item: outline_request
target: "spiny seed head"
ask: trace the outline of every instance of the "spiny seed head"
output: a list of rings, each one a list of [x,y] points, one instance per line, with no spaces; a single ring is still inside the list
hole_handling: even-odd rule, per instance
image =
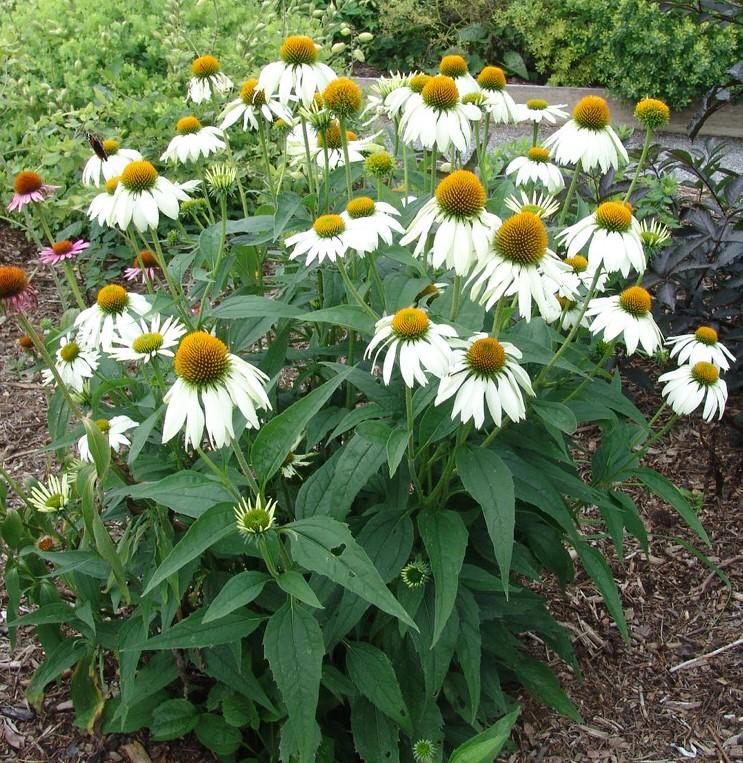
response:
[[[492,66],[485,66],[478,76],[477,81],[482,89],[494,91],[501,91],[506,87],[507,81],[504,71],[500,67]]]
[[[17,338],[17,343],[22,349],[26,351],[34,349],[34,345],[33,341],[29,335],[24,334]]]
[[[144,354],[148,354],[156,352],[163,345],[163,337],[159,332],[143,333],[133,341],[132,348],[136,352]]]
[[[154,187],[158,176],[156,169],[149,161],[143,160],[129,162],[124,168],[121,177],[121,182],[128,191],[135,193],[149,190]]]
[[[346,206],[346,210],[348,214],[352,219],[356,219],[370,216],[374,214],[375,210],[375,205],[373,200],[369,197],[365,196],[361,196],[351,200]]]
[[[399,310],[395,315],[391,324],[392,329],[399,339],[406,341],[414,341],[423,338],[427,333],[429,326],[429,320],[425,311],[419,308],[409,307]]]
[[[237,504],[234,510],[236,526],[239,533],[247,539],[253,538],[270,530],[274,523],[274,519],[277,502],[271,499],[265,501],[259,495],[253,502],[243,499]]]
[[[558,296],[557,299],[560,306],[563,311],[568,311],[573,309],[577,304],[577,302],[562,296]]]
[[[252,105],[259,107],[264,106],[266,102],[264,90],[256,90],[258,79],[249,79],[241,86],[240,96],[241,100],[247,105]]]
[[[548,242],[547,232],[545,226],[540,217],[531,212],[523,211],[508,218],[500,227],[495,237],[495,249],[503,257],[511,261],[525,266],[538,264],[545,255]]]
[[[610,121],[610,114],[608,106],[605,100],[598,96],[591,95],[585,97],[580,100],[574,109],[573,114],[573,118],[578,125],[584,128],[596,131],[600,130],[608,126]]]
[[[43,552],[49,551],[54,548],[54,540],[51,536],[47,535],[43,535],[37,540],[35,545],[37,549]]]
[[[692,376],[701,385],[706,386],[714,384],[719,378],[719,369],[711,363],[702,361],[695,364],[692,370]]]
[[[122,286],[115,284],[110,284],[101,288],[97,296],[97,303],[99,307],[104,313],[111,314],[120,314],[126,309],[129,303],[129,298],[127,292]]]
[[[72,249],[72,242],[66,239],[52,244],[51,248],[56,255],[63,255],[69,253]]]
[[[695,332],[695,337],[697,341],[703,344],[713,346],[718,342],[718,334],[716,330],[708,326],[700,326]]]
[[[206,386],[221,380],[228,370],[229,366],[228,350],[226,345],[219,339],[203,331],[197,331],[187,335],[183,338],[175,355],[174,363],[176,374],[190,384],[197,386]]]
[[[237,169],[234,165],[227,162],[221,162],[213,165],[206,171],[204,179],[210,192],[216,195],[227,194],[234,186],[237,180]]]
[[[70,363],[78,357],[80,353],[80,347],[76,342],[70,341],[60,348],[60,356],[65,362]]]
[[[468,71],[468,67],[467,63],[463,57],[459,55],[447,55],[441,58],[439,69],[441,75],[453,78],[464,76]]]
[[[107,420],[102,418],[95,420],[95,424],[101,433],[107,434],[110,429],[110,422]]]
[[[159,268],[158,262],[154,254],[148,250],[143,250],[134,258],[133,267],[138,268]]]
[[[111,178],[105,182],[105,190],[109,195],[113,195],[118,185],[121,180],[121,176],[116,176]]]
[[[527,156],[530,161],[541,163],[547,163],[549,160],[549,150],[543,147],[530,147],[527,152]]]
[[[196,58],[192,63],[192,72],[195,77],[205,78],[217,74],[220,70],[221,66],[217,58],[211,55],[206,55]]]
[[[469,104],[473,104],[479,107],[484,105],[486,101],[485,97],[482,92],[472,92],[464,95],[462,99],[462,103]]]
[[[323,99],[328,109],[340,118],[344,119],[354,115],[358,112],[361,106],[362,98],[361,90],[356,83],[347,78],[337,78],[328,84],[323,93]]]
[[[638,102],[635,109],[635,116],[639,122],[649,129],[654,130],[664,125],[669,121],[670,115],[670,111],[668,106],[663,101],[651,98],[647,98]]]
[[[318,132],[317,137],[317,143],[320,148],[325,147],[338,150],[342,148],[341,139],[340,127],[337,120],[332,120],[325,130]],[[356,140],[358,136],[352,131],[346,129],[346,138],[348,142]]]
[[[194,115],[190,115],[181,118],[177,121],[176,128],[176,132],[181,135],[185,135],[197,133],[201,130],[202,126],[199,120]]]
[[[22,293],[28,285],[28,278],[24,271],[20,268],[15,266],[0,266],[0,299],[10,299]]]
[[[491,377],[499,373],[506,363],[506,354],[504,349],[498,340],[488,337],[484,337],[477,340],[472,344],[467,352],[467,361],[472,371],[481,376]]]
[[[118,152],[119,148],[119,142],[115,139],[105,139],[102,143],[104,150],[108,156],[114,155]]]
[[[645,316],[650,312],[652,304],[652,298],[649,292],[643,288],[638,286],[632,286],[620,293],[619,302],[622,309],[629,314],[639,318]]]
[[[273,128],[280,132],[287,132],[290,128],[290,124],[285,120],[280,118],[276,118],[273,122],[272,127]]]
[[[345,224],[340,215],[334,214],[327,214],[319,217],[313,222],[313,228],[316,234],[321,238],[332,238],[339,235],[345,231]]]
[[[317,51],[313,40],[309,36],[299,35],[294,35],[287,38],[283,43],[280,49],[280,57],[285,63],[290,65],[313,64],[317,58]]]
[[[603,229],[612,232],[625,232],[630,229],[632,212],[631,207],[622,202],[611,201],[600,204],[595,213],[596,224]]]
[[[412,747],[413,756],[415,763],[433,763],[435,758],[437,749],[435,744],[430,739],[420,739],[415,741]]]
[[[409,588],[413,589],[422,587],[430,578],[430,568],[428,564],[420,559],[416,559],[405,566],[401,571],[400,576],[404,584]]]
[[[14,182],[14,190],[16,194],[24,195],[35,192],[40,190],[44,183],[43,179],[38,173],[31,171],[23,171],[16,175]]]
[[[392,156],[387,151],[379,151],[369,155],[365,161],[365,169],[371,175],[377,177],[385,177],[391,175],[395,169],[395,162]]]
[[[541,99],[529,99],[526,103],[527,108],[531,110],[536,110],[540,111],[548,108],[548,101]]]
[[[475,216],[484,208],[486,199],[486,191],[482,184],[475,174],[466,170],[456,170],[441,181],[436,188],[435,194],[439,206],[447,215],[459,218],[467,218]]]
[[[421,94],[424,88],[432,78],[433,76],[421,73],[413,76],[410,81],[410,88],[413,92]]]
[[[581,255],[577,255],[565,258],[564,262],[572,268],[575,273],[582,273],[586,271],[588,267],[588,260]]]
[[[425,103],[432,108],[443,111],[451,109],[455,107],[459,100],[459,93],[453,78],[442,75],[437,75],[429,80],[422,89],[421,95]]]

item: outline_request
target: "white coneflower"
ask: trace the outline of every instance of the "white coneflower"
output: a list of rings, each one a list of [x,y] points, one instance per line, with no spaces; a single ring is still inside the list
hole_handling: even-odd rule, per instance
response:
[[[493,250],[481,269],[474,272],[469,281],[472,286],[471,299],[478,300],[489,309],[504,297],[517,296],[519,313],[527,322],[531,319],[532,301],[536,303],[542,317],[549,322],[555,320],[561,311],[556,295],[557,284],[562,284],[570,270],[548,246],[547,232],[541,218],[531,212],[523,211],[505,220],[498,228],[493,241]]]
[[[440,378],[446,373],[452,358],[452,350],[446,338],[456,337],[456,330],[450,326],[431,322],[426,311],[420,308],[408,307],[400,310],[393,315],[383,317],[376,323],[374,336],[369,344],[365,353],[365,358],[374,353],[373,365],[376,365],[377,358],[382,349],[387,349],[382,371],[384,383],[389,385],[396,357],[405,385],[412,388],[416,382],[424,386],[428,383],[426,371]]]
[[[385,97],[385,105],[392,118],[401,117],[410,106],[421,101],[421,93],[426,84],[432,79],[431,75],[425,74],[421,72],[414,72],[407,77],[407,81],[394,89]]]
[[[580,161],[584,171],[589,171],[598,166],[604,174],[611,168],[617,168],[621,160],[626,163],[628,159],[627,152],[619,138],[610,125],[610,114],[606,101],[598,96],[586,96],[576,105],[571,119],[545,140],[544,144],[549,150],[559,164],[576,164]]]
[[[213,126],[202,126],[201,122],[192,114],[181,118],[177,121],[176,128],[177,133],[170,141],[167,148],[160,157],[161,161],[174,161],[182,163],[194,162],[201,158],[220,151],[226,147],[221,129]]]
[[[280,49],[280,60],[269,64],[261,70],[257,85],[259,89],[264,91],[266,98],[271,98],[276,92],[282,104],[287,105],[295,98],[305,106],[309,105],[317,92],[322,92],[329,83],[337,77],[332,68],[317,60],[317,52],[319,48],[310,37],[301,35],[287,37]]]
[[[478,81],[469,73],[467,61],[460,55],[447,55],[441,58],[439,66],[439,73],[444,76],[452,78],[461,97],[471,93],[475,93],[479,91]]]
[[[120,181],[120,175],[107,180],[104,185],[104,192],[97,194],[92,200],[87,211],[87,216],[92,220],[96,220],[99,226],[108,225],[113,225],[111,218],[114,204],[115,192]]]
[[[572,256],[580,252],[589,241],[588,258],[592,271],[602,265],[606,273],[619,272],[626,278],[633,267],[639,274],[645,270],[646,264],[640,233],[639,224],[632,214],[630,205],[624,202],[611,201],[600,204],[594,213],[557,234],[557,238],[568,248],[567,255]]]
[[[56,352],[55,367],[60,377],[66,386],[77,392],[82,392],[85,380],[92,377],[99,364],[99,353],[94,349],[80,344],[72,338],[72,334],[67,334],[61,340]],[[50,384],[55,380],[51,370],[45,368],[42,372],[42,380],[44,385]]]
[[[413,241],[417,241],[413,256],[419,257],[426,253],[429,233],[434,223],[438,226],[434,238],[431,253],[431,263],[437,268],[445,264],[459,275],[467,275],[478,262],[485,259],[488,254],[490,241],[494,230],[500,225],[500,218],[485,209],[486,193],[482,184],[474,174],[465,170],[457,170],[442,180],[438,185],[434,196],[424,204],[410,224],[400,243],[403,247]]]
[[[380,239],[389,246],[393,239],[393,232],[403,233],[404,229],[396,218],[401,213],[389,204],[379,201],[375,202],[370,197],[362,196],[350,200],[341,216],[348,231],[357,231],[368,240],[367,248],[358,251],[369,252],[374,251],[378,248]]]
[[[345,158],[342,148],[340,128],[338,121],[332,119],[325,130],[316,131],[311,127],[307,127],[311,156],[321,169],[325,167],[325,155],[327,151],[328,166],[330,170],[345,166]],[[360,138],[352,131],[346,130],[347,145],[350,163],[364,162],[366,155],[380,150],[384,146],[374,142],[379,132],[367,138]],[[287,152],[293,165],[301,166],[305,161],[306,152],[302,129],[301,125],[296,125],[287,138]]]
[[[560,209],[560,205],[554,196],[535,191],[530,195],[521,189],[519,197],[514,195],[506,197],[505,202],[505,206],[512,211],[516,213],[524,211],[531,212],[543,219],[548,219]]]
[[[60,478],[51,474],[46,483],[40,482],[33,486],[29,492],[29,498],[30,502],[39,512],[46,513],[53,513],[65,509],[69,503],[70,493],[69,478],[65,472]]]
[[[400,126],[403,140],[410,145],[417,141],[429,151],[435,147],[442,152],[446,152],[452,144],[460,153],[466,153],[470,145],[472,137],[471,121],[478,121],[481,117],[480,109],[476,105],[462,103],[456,86],[452,78],[438,75],[429,80],[423,88],[420,99],[410,99],[405,109]]]
[[[233,85],[232,81],[222,72],[218,59],[210,55],[206,55],[196,58],[192,63],[192,77],[189,83],[188,96],[194,103],[200,103],[210,100],[213,95],[222,95],[231,89]]]
[[[149,362],[156,357],[173,357],[175,352],[171,349],[178,345],[180,339],[186,332],[186,328],[177,318],[169,317],[161,324],[161,317],[158,313],[152,318],[149,325],[143,320],[124,325],[119,333],[112,338],[112,347],[108,350],[108,354],[115,359],[122,362],[135,361]]]
[[[481,89],[481,93],[484,98],[484,108],[491,116],[495,123],[508,123],[516,121],[518,107],[506,89],[507,80],[504,72],[501,68],[493,66],[485,66],[478,76],[477,83]]]
[[[580,318],[581,322],[580,325],[587,328],[590,326],[590,320],[582,309],[582,303],[563,296],[558,296],[558,300],[560,304],[562,311],[559,317],[559,325],[562,330],[569,330],[573,328]]]
[[[87,161],[82,174],[82,181],[84,185],[100,186],[102,176],[104,182],[121,175],[124,168],[129,162],[143,159],[140,152],[133,149],[120,148],[117,139],[106,139],[101,143],[107,158],[103,159],[94,153]]]
[[[679,364],[688,363],[693,365],[699,362],[713,363],[723,370],[730,370],[730,361],[735,362],[735,356],[719,340],[717,331],[709,326],[700,326],[694,333],[669,337],[666,341],[666,345],[671,347],[670,357],[678,356]]]
[[[631,286],[619,295],[591,300],[586,313],[592,320],[590,329],[593,334],[603,333],[603,339],[607,342],[621,336],[628,355],[633,355],[639,344],[648,355],[652,355],[663,343],[663,337],[651,314],[652,298],[648,291],[638,286]]]
[[[139,317],[150,311],[150,304],[144,296],[131,292],[116,284],[109,284],[99,290],[95,304],[79,313],[75,321],[82,344],[92,347],[100,346],[105,352],[110,349],[112,340],[115,334],[120,334]]]
[[[272,409],[265,388],[268,378],[263,372],[230,352],[221,340],[203,331],[196,331],[183,337],[173,363],[178,378],[162,399],[167,405],[163,429],[163,442],[168,442],[185,426],[185,446],[200,447],[205,426],[211,444],[218,449],[229,443],[235,436],[232,422],[234,406],[237,406],[245,419],[247,428],[259,428],[259,422],[256,409]]]
[[[286,247],[294,247],[290,255],[290,259],[295,259],[302,256],[308,266],[316,260],[320,265],[326,258],[333,262],[345,256],[349,249],[355,249],[359,251],[370,251],[371,240],[368,232],[357,228],[353,229],[349,228],[341,215],[327,214],[317,218],[310,229],[293,235],[286,239]]]
[[[549,193],[556,194],[562,190],[565,184],[560,168],[549,161],[549,150],[539,146],[528,149],[527,155],[514,158],[508,165],[506,169],[506,175],[516,175],[515,182],[517,186],[524,186],[530,183],[538,183],[544,186]]]
[[[290,479],[297,477],[301,480],[302,476],[299,469],[309,466],[316,454],[311,452],[309,453],[297,453],[296,450],[303,436],[299,436],[295,441],[290,452],[286,456],[281,466],[280,470],[283,477]]]
[[[704,401],[702,416],[705,421],[709,422],[716,416],[722,418],[727,399],[727,384],[719,377],[719,369],[711,363],[700,361],[694,364],[683,365],[674,371],[659,376],[659,382],[667,382],[661,392],[674,412],[680,415],[689,415]]]
[[[412,75],[397,72],[388,76],[380,76],[370,88],[365,113],[370,113],[373,118],[383,116],[391,120],[398,116],[411,92],[410,87],[410,82]],[[398,91],[402,91],[396,96],[392,95]]]
[[[549,105],[548,102],[542,99],[530,99],[524,104],[518,104],[516,113],[518,121],[526,121],[535,122],[539,124],[543,121],[554,124],[560,119],[564,119],[568,117],[568,113],[563,110],[568,104]]]
[[[455,395],[452,419],[460,418],[463,424],[473,418],[476,429],[481,429],[485,421],[485,409],[486,405],[497,427],[501,425],[504,414],[515,422],[525,418],[526,413],[522,390],[532,397],[534,393],[527,372],[517,363],[522,354],[514,345],[491,338],[483,333],[477,333],[461,344],[463,348],[454,350],[454,358],[447,375],[441,379],[435,403],[439,405]]]
[[[182,185],[171,182],[159,174],[149,161],[132,161],[125,167],[115,189],[108,222],[116,225],[125,231],[131,223],[141,232],[158,226],[160,212],[172,219],[177,219],[179,211],[179,202],[189,198]]]
[[[276,119],[281,119],[288,123],[292,123],[292,117],[290,112],[280,101],[277,96],[266,98],[265,93],[257,87],[258,79],[250,79],[243,84],[238,98],[228,103],[221,115],[220,129],[225,130],[236,123],[242,118],[243,124],[243,130],[259,130],[259,119],[263,119],[268,125],[272,125]]]
[[[125,433],[134,427],[138,426],[138,422],[124,415],[113,417],[109,420],[101,418],[95,421],[96,426],[105,435],[110,447],[115,453],[119,453],[122,448],[131,446],[130,440],[126,437]],[[92,462],[93,460],[89,447],[87,434],[78,440],[78,449],[81,460],[87,462]]]
[[[566,279],[568,283],[572,286],[571,292],[560,292],[565,296],[571,297],[572,292],[577,292],[579,287],[589,290],[595,275],[595,270],[591,268],[587,259],[581,255],[575,255],[563,258],[563,263],[571,268],[572,273]],[[600,293],[604,290],[608,276],[606,272],[602,272],[597,279],[595,290]]]
[[[278,503],[272,499],[265,500],[260,495],[254,500],[241,499],[234,509],[235,521],[238,532],[247,540],[252,540],[271,529],[275,523],[275,513]]]

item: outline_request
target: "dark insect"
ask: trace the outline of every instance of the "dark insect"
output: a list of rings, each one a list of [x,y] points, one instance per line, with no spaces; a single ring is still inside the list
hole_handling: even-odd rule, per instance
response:
[[[97,156],[103,161],[107,161],[108,157],[101,140],[93,133],[86,131],[83,133]]]

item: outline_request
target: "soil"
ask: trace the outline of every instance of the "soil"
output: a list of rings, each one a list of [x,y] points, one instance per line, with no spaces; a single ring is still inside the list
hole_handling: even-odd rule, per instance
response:
[[[636,497],[650,531],[650,554],[628,542],[622,564],[607,541],[598,544],[612,563],[631,634],[630,644],[624,644],[592,583],[581,572],[566,592],[550,579],[539,586],[556,618],[570,629],[583,675],[581,680],[535,639],[532,651],[550,663],[584,719],[577,724],[525,696],[511,751],[501,758],[513,762],[604,761],[654,763],[692,759],[710,761],[743,760],[743,582],[743,518],[741,514],[743,455],[739,433],[726,421],[708,427],[694,417],[676,426],[662,444],[648,452],[646,462],[686,489],[705,495],[700,517],[711,538],[710,560],[721,568],[731,584],[726,585],[680,542],[699,543],[665,503],[641,493]],[[75,729],[66,680],[49,688],[43,714],[28,709],[22,694],[44,654],[30,637],[20,639],[13,653],[0,619],[0,763],[82,762],[125,761],[132,763],[194,763],[213,759],[192,737],[173,743],[153,743],[145,735],[90,737]],[[0,323],[0,460],[16,479],[45,474],[48,456],[36,454],[36,448],[46,442],[46,399],[30,357],[19,353],[16,343],[18,332],[13,320]],[[0,264],[25,264],[28,269],[36,254],[19,233],[0,223]],[[62,309],[46,270],[36,272],[34,282],[39,292],[38,317],[57,317]],[[643,410],[653,411],[657,405],[657,393],[632,388]],[[742,399],[728,401],[729,420],[741,410]],[[590,429],[581,434],[590,443]]]

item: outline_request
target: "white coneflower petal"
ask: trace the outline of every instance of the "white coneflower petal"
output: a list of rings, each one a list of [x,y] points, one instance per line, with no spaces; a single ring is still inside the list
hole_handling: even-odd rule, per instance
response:
[[[120,176],[125,166],[132,161],[142,160],[143,158],[140,152],[132,149],[120,148],[118,142],[113,139],[102,140],[102,146],[107,156],[105,160],[94,153],[87,161],[82,174],[82,181],[84,185],[99,186],[102,178],[104,182],[116,177]]]
[[[666,345],[671,347],[670,357],[678,356],[679,364],[687,363],[693,365],[699,362],[708,362],[714,364],[723,370],[729,370],[731,361],[735,362],[735,356],[719,340],[717,331],[709,326],[700,326],[695,333],[669,337],[666,341]]]
[[[347,230],[355,237],[355,243],[363,243],[363,248],[356,250],[363,253],[375,251],[378,247],[380,240],[389,246],[393,240],[393,232],[401,233],[405,232],[396,218],[399,214],[398,210],[384,202],[375,202],[369,197],[361,196],[353,199],[349,202],[341,216]]]
[[[712,363],[700,361],[694,364],[683,365],[674,371],[661,375],[658,381],[666,383],[661,392],[675,413],[682,415],[691,414],[704,401],[702,416],[705,421],[710,421],[717,415],[721,420],[727,399],[727,384],[719,377],[719,369]]]
[[[56,352],[55,367],[60,377],[65,385],[76,392],[82,392],[86,380],[92,377],[99,364],[99,353],[95,350],[74,340],[71,334],[67,334],[60,341],[59,347]],[[42,380],[44,385],[54,383],[54,377],[50,369],[44,369],[42,373]]]
[[[104,419],[98,419],[95,423],[99,430],[105,435],[109,445],[115,453],[119,453],[124,447],[128,447],[131,443],[125,433],[134,427],[138,426],[138,422],[124,415],[112,417],[110,420]],[[92,462],[93,458],[89,449],[88,438],[86,434],[78,440],[78,449],[81,460],[87,462]]]
[[[192,77],[189,82],[188,91],[188,98],[195,103],[200,103],[210,100],[213,95],[222,95],[230,90],[234,84],[222,71],[218,59],[210,55],[204,55],[195,59],[192,64]]]
[[[167,317],[161,326],[161,315],[155,315],[148,325],[144,320],[122,325],[112,339],[112,347],[108,350],[108,354],[118,361],[127,362],[139,361],[148,362],[157,357],[174,357],[173,348],[177,346],[181,337],[186,333],[186,328],[179,320],[173,317]]]
[[[515,182],[517,186],[525,186],[532,183],[541,184],[550,194],[557,194],[565,187],[564,179],[560,170],[556,165],[549,162],[549,153],[546,148],[538,147],[533,147],[528,150],[527,155],[517,157],[510,162],[506,169],[506,175],[515,175]]]
[[[39,512],[46,513],[54,513],[67,508],[70,497],[70,491],[69,480],[67,474],[63,473],[61,478],[53,475],[49,477],[45,483],[40,482],[32,487],[29,492],[29,499],[31,503]]]
[[[226,144],[223,139],[223,133],[221,129],[213,126],[203,126],[195,116],[187,116],[179,119],[176,125],[176,134],[171,140],[166,150],[160,157],[161,161],[179,162],[183,164],[198,161],[201,157],[206,157],[225,148]]]

